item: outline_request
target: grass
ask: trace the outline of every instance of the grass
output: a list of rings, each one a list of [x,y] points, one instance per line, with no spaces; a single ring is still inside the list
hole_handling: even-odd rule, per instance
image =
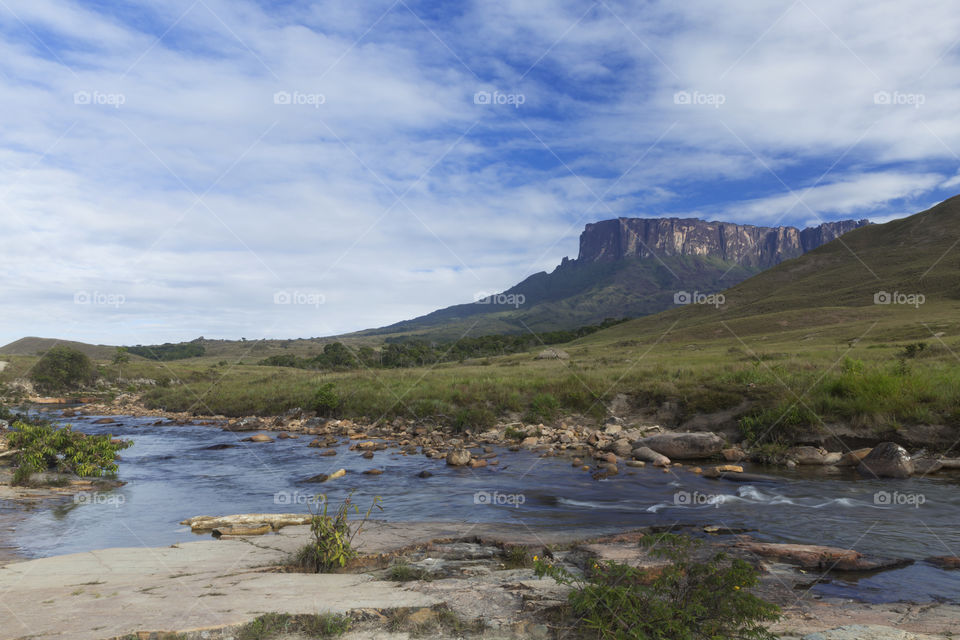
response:
[[[268,640],[283,634],[294,633],[300,633],[312,638],[332,638],[342,635],[350,628],[351,620],[348,616],[331,613],[294,615],[282,613],[269,613],[261,616],[240,628],[236,635],[237,640]]]
[[[448,607],[441,605],[428,610],[424,609],[417,610],[406,608],[393,609],[387,612],[387,629],[394,633],[407,632],[413,637],[418,637],[442,631],[445,637],[463,637],[475,634],[480,635],[488,628],[486,622],[481,618],[466,620]]]
[[[421,581],[428,581],[432,580],[430,572],[424,569],[410,566],[405,560],[399,558],[390,568],[387,574],[387,578],[392,581],[400,582]]]
[[[534,566],[533,557],[528,548],[522,545],[514,545],[506,548],[504,555],[504,565],[506,569],[512,569],[531,568]]]

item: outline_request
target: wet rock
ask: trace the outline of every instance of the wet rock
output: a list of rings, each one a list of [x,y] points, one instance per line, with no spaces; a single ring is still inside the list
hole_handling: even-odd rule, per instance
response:
[[[791,448],[787,452],[787,456],[799,465],[822,465],[826,464],[827,451],[825,449],[811,446],[799,446]]]
[[[731,462],[739,462],[747,458],[747,453],[739,447],[732,447],[721,450],[721,453],[726,461]]]
[[[417,474],[417,477],[422,478],[429,478],[433,476],[433,474],[429,471],[424,470]]]
[[[718,454],[723,449],[724,441],[720,436],[711,432],[695,432],[691,433],[667,433],[659,434],[640,439],[633,444],[637,447],[647,447],[658,453],[673,459],[691,459],[706,458]]]
[[[668,466],[670,463],[670,459],[666,456],[659,453],[646,446],[642,446],[632,450],[632,455],[635,459],[650,463],[656,466]]]
[[[913,459],[914,473],[920,475],[925,475],[935,473],[943,468],[943,464],[940,460],[929,458]]]
[[[621,433],[623,429],[619,424],[607,424],[604,429],[604,433],[611,436],[616,435]]]
[[[373,451],[365,451],[362,455],[361,457],[367,459],[371,459],[375,456]]]
[[[91,423],[93,424],[113,424],[117,422],[116,419],[104,417],[106,418],[101,418],[96,420]]]
[[[323,451],[319,454],[320,456],[329,457],[335,456],[337,455],[337,451],[336,450],[331,448]]]
[[[246,417],[226,426],[225,429],[232,431],[253,431],[260,430],[263,426],[262,422],[259,418],[253,417]]]
[[[736,543],[735,547],[756,555],[796,565],[808,570],[829,571],[869,571],[898,568],[911,564],[912,560],[875,557],[862,554],[854,550],[815,545],[767,543],[745,540]]]
[[[242,439],[243,442],[266,443],[275,441],[271,437],[265,434],[258,434],[253,436]]]
[[[237,445],[229,444],[216,444],[204,448],[204,450],[221,450],[235,447]]]
[[[464,466],[470,463],[471,457],[470,450],[461,448],[462,449],[455,449],[449,452],[446,457],[446,463],[451,466]]]
[[[381,475],[383,472],[383,470],[377,469],[369,469],[364,471],[363,472],[364,475]]]
[[[949,570],[960,570],[960,557],[956,556],[933,556],[925,558],[925,562],[942,569]]]
[[[630,456],[633,448],[630,441],[624,437],[614,442],[611,451],[621,458],[626,458]]]
[[[645,467],[646,462],[638,460],[629,460],[624,463],[630,467],[640,468]]]
[[[470,461],[469,466],[472,468],[480,468],[488,466],[488,461],[485,459],[475,459]]]
[[[874,447],[870,453],[863,458],[857,469],[860,474],[869,477],[908,478],[914,473],[914,464],[906,450],[902,447],[892,442],[885,442]]]
[[[874,625],[852,624],[804,635],[801,640],[926,640],[936,640],[939,636],[909,632],[886,626]]]
[[[533,447],[539,445],[539,438],[536,436],[530,436],[523,439],[520,444],[523,447]]]

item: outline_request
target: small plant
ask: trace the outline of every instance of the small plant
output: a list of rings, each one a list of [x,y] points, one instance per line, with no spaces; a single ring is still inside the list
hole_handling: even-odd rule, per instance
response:
[[[113,476],[117,471],[116,457],[119,451],[131,446],[133,442],[115,440],[109,435],[90,435],[73,431],[70,426],[56,428],[49,424],[31,424],[21,421],[16,421],[7,437],[11,448],[20,450],[18,457],[18,468],[14,476],[14,482],[20,484],[27,482],[33,473],[50,470],[90,477]]]
[[[295,633],[301,633],[313,638],[331,638],[344,634],[349,628],[352,621],[349,617],[333,613],[297,615],[292,615],[284,613],[267,613],[246,624],[237,631],[237,640],[267,640],[284,634]]]
[[[522,440],[526,437],[526,433],[524,430],[511,426],[507,426],[504,432],[504,437],[508,439],[517,441]]]
[[[300,550],[295,559],[295,565],[316,573],[327,573],[346,566],[347,562],[358,555],[351,542],[362,529],[374,508],[382,510],[380,496],[375,496],[370,506],[359,523],[352,532],[348,518],[351,509],[359,515],[359,510],[352,500],[353,490],[331,516],[328,512],[330,503],[326,495],[319,495],[314,508],[312,505],[311,533],[314,540]]]
[[[387,576],[389,580],[399,582],[422,581],[430,581],[432,578],[429,572],[425,569],[412,567],[404,559],[399,559],[391,566]]]
[[[318,414],[326,416],[331,416],[340,405],[340,399],[334,388],[334,384],[332,383],[326,383],[319,387],[314,394],[314,407]]]
[[[529,568],[533,566],[533,557],[526,546],[518,545],[508,547],[505,551],[504,566],[508,569],[512,569]]]
[[[672,562],[651,579],[650,571],[615,562],[597,563],[581,577],[557,565],[534,558],[536,575],[553,577],[557,582],[573,588],[569,596],[572,615],[577,619],[576,626],[603,639],[635,638],[655,640],[723,640],[727,639],[774,640],[775,636],[768,631],[763,623],[779,619],[779,608],[751,594],[746,590],[760,583],[757,571],[743,560],[729,558],[721,552],[702,562],[691,559],[691,551],[699,542],[680,536],[665,534],[661,536],[645,536],[641,541],[652,556],[667,558]]]
[[[902,354],[902,358],[915,358],[928,347],[927,343],[923,342],[918,342],[916,343],[912,343],[905,345]]]
[[[541,421],[546,422],[552,420],[556,415],[560,407],[559,401],[552,395],[548,393],[541,393],[534,396],[530,403],[527,416],[529,421]]]

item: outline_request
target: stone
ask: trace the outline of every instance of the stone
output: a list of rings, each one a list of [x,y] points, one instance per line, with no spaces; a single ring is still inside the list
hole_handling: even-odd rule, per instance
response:
[[[620,433],[623,429],[622,425],[614,424],[608,424],[604,429],[604,433],[607,435],[616,435]]]
[[[433,474],[429,471],[424,470],[417,474],[417,477],[422,478],[429,478],[433,476]]]
[[[91,423],[93,424],[113,424],[117,422],[115,419],[106,417],[105,418],[101,418],[96,420]]]
[[[863,448],[851,451],[843,455],[838,465],[841,466],[857,466],[872,450],[872,448]]]
[[[736,543],[736,547],[762,557],[769,558],[796,565],[808,570],[826,571],[830,570],[841,571],[870,571],[903,567],[911,564],[912,560],[884,558],[864,555],[854,550],[815,545],[768,543],[746,540]]]
[[[536,357],[536,359],[556,359],[565,360],[570,358],[569,354],[561,349],[549,348],[540,352]]]
[[[364,471],[363,472],[364,475],[381,475],[383,472],[383,470],[377,469],[369,469]]]
[[[645,467],[646,462],[639,460],[629,460],[624,463],[630,467],[640,468]]]
[[[625,458],[630,456],[633,448],[630,441],[625,438],[621,438],[612,444],[611,451],[621,458]]]
[[[371,459],[375,456],[373,451],[365,451],[362,455],[361,457],[365,459]]]
[[[960,570],[960,557],[956,556],[933,556],[925,558],[925,562],[946,570]]]
[[[706,458],[720,453],[724,446],[724,439],[711,432],[695,432],[691,433],[664,433],[646,437],[634,442],[635,447],[646,447],[671,459],[691,459]]]
[[[786,455],[800,465],[824,465],[827,453],[826,449],[809,446],[797,446],[788,450]]]
[[[336,456],[337,455],[337,451],[336,450],[331,448],[324,451],[319,454],[320,455],[326,457]]]
[[[937,636],[905,631],[887,626],[873,625],[853,624],[808,634],[803,636],[800,640],[936,640],[942,636]]]
[[[738,465],[720,465],[713,467],[713,471],[714,470],[721,473],[743,473],[744,470],[742,466]]]
[[[469,450],[461,448],[462,449],[455,449],[449,452],[446,457],[446,463],[451,466],[464,466],[469,464],[472,456]]]
[[[892,442],[883,442],[874,447],[870,453],[863,458],[857,469],[862,476],[870,477],[908,478],[914,473],[914,464],[906,450],[902,447]]]
[[[632,455],[635,459],[650,463],[656,466],[668,466],[670,463],[670,459],[666,456],[659,453],[649,448],[649,447],[642,446],[632,450]]]
[[[929,458],[913,459],[914,473],[920,475],[925,475],[935,473],[943,468],[943,464],[940,460]]]
[[[539,438],[536,436],[530,436],[523,439],[520,444],[523,447],[533,447],[539,445]]]
[[[721,450],[721,453],[726,461],[731,462],[738,462],[745,459],[748,455],[739,447],[734,447]]]
[[[274,442],[273,438],[265,434],[258,434],[244,439],[241,441],[248,442],[261,443]]]
[[[488,461],[485,459],[475,459],[470,461],[469,466],[472,468],[479,468],[488,466]]]

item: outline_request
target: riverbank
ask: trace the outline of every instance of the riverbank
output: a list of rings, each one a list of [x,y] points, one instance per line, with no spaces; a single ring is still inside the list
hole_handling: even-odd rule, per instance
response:
[[[148,632],[173,632],[211,639],[231,637],[238,627],[270,611],[304,615],[331,612],[354,617],[356,637],[406,637],[397,621],[399,610],[403,619],[427,620],[439,607],[453,612],[466,627],[483,618],[485,631],[476,637],[552,637],[550,609],[565,600],[565,590],[549,579],[537,579],[529,567],[510,568],[505,549],[518,545],[541,555],[548,547],[559,563],[611,559],[631,563],[645,561],[633,533],[598,537],[533,531],[523,526],[459,523],[371,523],[356,539],[363,557],[350,572],[334,574],[291,573],[284,568],[291,554],[309,539],[308,527],[285,527],[275,535],[191,542],[159,548],[119,548],[13,563],[0,567],[0,586],[10,618],[0,631],[0,638],[99,640],[107,638],[150,637]],[[816,597],[801,586],[810,578],[789,565],[741,555],[763,568],[758,594],[783,606],[785,617],[773,627],[782,638],[796,638],[849,624],[876,625],[946,638],[960,616],[958,605],[934,603],[920,607],[908,604],[868,605]],[[390,581],[388,567],[399,558],[431,574],[429,580]],[[717,546],[738,554],[734,545],[723,542]],[[429,637],[448,637],[439,629]]]

